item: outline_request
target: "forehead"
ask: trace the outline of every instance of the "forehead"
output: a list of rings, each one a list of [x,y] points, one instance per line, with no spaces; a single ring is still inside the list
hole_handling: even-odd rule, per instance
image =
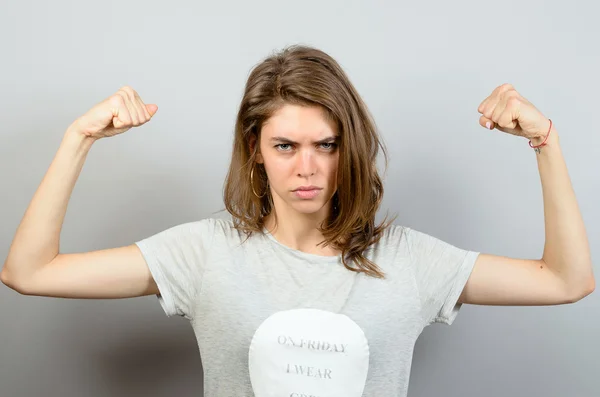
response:
[[[272,115],[262,126],[261,133],[265,139],[269,139],[273,137],[284,137],[294,141],[315,140],[326,138],[332,136],[337,135],[337,131],[333,122],[327,119],[326,115],[323,109],[319,107],[312,107],[286,104]]]

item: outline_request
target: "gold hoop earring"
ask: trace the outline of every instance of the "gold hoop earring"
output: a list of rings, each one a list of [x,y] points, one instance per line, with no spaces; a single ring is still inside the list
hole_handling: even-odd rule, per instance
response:
[[[250,177],[250,182],[252,191],[256,197],[260,198],[264,197],[267,192],[268,188],[268,180],[267,183],[267,187],[262,195],[258,195],[255,191],[254,187],[253,178],[254,167],[252,167]]]

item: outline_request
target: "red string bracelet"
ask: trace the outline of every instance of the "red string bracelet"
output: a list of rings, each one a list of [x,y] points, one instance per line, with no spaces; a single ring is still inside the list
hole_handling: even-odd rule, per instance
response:
[[[538,148],[545,145],[549,135],[552,128],[552,121],[553,120],[549,119],[550,123],[550,126],[547,134],[544,140],[540,145],[534,146],[532,144],[530,139],[529,143],[529,146],[532,148]]]

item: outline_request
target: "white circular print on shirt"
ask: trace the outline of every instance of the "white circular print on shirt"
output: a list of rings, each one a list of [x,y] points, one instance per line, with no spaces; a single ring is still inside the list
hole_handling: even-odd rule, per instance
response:
[[[356,323],[347,316],[317,309],[304,308],[277,312],[266,319],[255,332],[249,348],[249,373],[255,397],[360,397],[364,390],[369,364],[369,346],[363,331]]]

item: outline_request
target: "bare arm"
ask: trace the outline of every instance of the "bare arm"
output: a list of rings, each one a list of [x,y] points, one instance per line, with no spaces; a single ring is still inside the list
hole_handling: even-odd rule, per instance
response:
[[[478,110],[482,115],[479,122],[483,126],[492,121],[499,130],[531,139],[533,146],[544,145],[535,149],[542,187],[545,224],[545,243],[542,257],[538,259],[521,259],[485,254],[480,255],[459,301],[465,303],[491,305],[547,305],[573,303],[582,299],[594,291],[595,283],[589,245],[584,223],[577,202],[560,145],[558,132],[549,120],[511,86],[506,84],[497,88],[480,106]]]
[[[82,253],[59,254],[49,263],[38,269],[22,286],[21,293],[29,295],[70,298],[127,298],[155,294],[159,292],[146,263],[136,244],[122,247]]]
[[[75,122],[67,129],[57,153],[26,211],[13,240],[1,274],[1,282],[24,294],[69,297],[116,298],[158,293],[141,253],[135,245],[86,253],[70,254],[59,254],[60,235],[69,200],[86,158],[94,142],[100,138],[121,133],[134,126],[144,124],[151,116],[145,108],[146,114],[136,108],[135,98],[139,98],[133,90],[126,88],[99,104]]]
[[[545,242],[542,261],[564,281],[569,291],[577,296],[583,291],[584,295],[594,290],[595,284],[590,249],[585,227],[559,143],[559,136],[557,131],[553,128],[548,140],[548,145],[537,151],[537,159],[543,191],[545,222]]]

